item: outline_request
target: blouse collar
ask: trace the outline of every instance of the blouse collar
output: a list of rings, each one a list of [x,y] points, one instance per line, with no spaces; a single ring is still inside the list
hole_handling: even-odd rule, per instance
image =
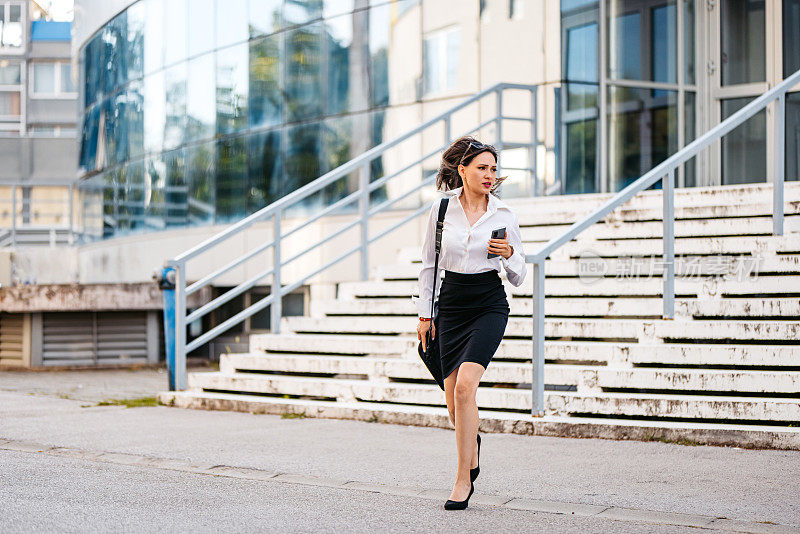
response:
[[[488,192],[489,199],[487,209],[493,213],[497,211],[497,209],[505,209],[511,212],[511,209],[504,201],[493,194]],[[463,185],[459,187],[454,189],[444,191],[445,195],[450,195],[457,199],[461,193],[463,189]]]

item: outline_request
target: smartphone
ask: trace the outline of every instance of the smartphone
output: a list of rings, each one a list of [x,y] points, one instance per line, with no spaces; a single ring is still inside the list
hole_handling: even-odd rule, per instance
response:
[[[492,239],[501,239],[505,238],[506,232],[506,227],[493,230],[491,236]],[[487,258],[491,259],[499,256],[499,254],[487,253]]]

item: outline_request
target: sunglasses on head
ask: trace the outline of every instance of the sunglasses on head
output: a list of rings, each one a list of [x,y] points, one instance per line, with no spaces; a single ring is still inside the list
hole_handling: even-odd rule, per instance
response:
[[[462,165],[465,158],[470,149],[474,146],[480,151],[486,148],[493,148],[492,145],[486,144],[476,141],[470,141],[469,145],[465,150],[459,163],[459,165]]]

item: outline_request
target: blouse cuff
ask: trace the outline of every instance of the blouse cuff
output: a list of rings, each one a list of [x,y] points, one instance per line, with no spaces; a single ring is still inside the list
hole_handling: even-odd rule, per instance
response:
[[[518,275],[522,273],[525,263],[525,261],[522,255],[517,248],[515,248],[513,254],[507,259],[501,256],[501,261],[505,269],[510,271]]]
[[[431,303],[430,299],[424,299],[424,300],[420,297],[412,296],[412,300],[415,304],[417,308],[418,317],[422,317],[429,318],[431,313]]]

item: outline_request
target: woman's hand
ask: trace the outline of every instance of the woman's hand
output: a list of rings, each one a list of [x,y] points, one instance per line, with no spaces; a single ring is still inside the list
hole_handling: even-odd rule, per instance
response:
[[[513,253],[513,248],[509,244],[507,238],[497,239],[493,238],[489,240],[489,245],[487,248],[487,252],[494,254],[498,254],[507,260]]]
[[[432,334],[431,339],[435,338],[435,325],[432,325],[433,321],[419,321],[417,326],[418,340],[421,340],[422,344],[423,351],[427,351],[426,342],[426,333],[430,328]]]

